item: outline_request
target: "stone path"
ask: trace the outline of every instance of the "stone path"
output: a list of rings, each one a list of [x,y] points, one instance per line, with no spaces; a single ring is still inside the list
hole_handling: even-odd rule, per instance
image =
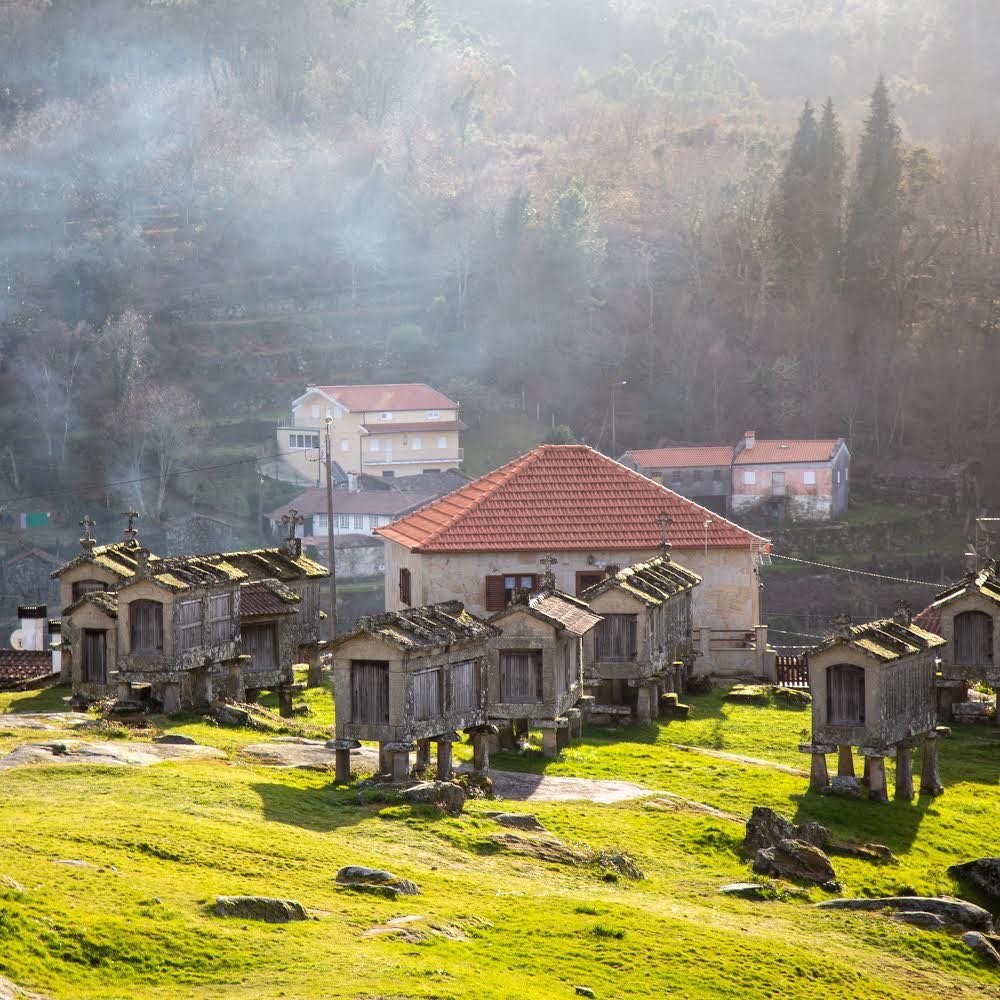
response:
[[[707,748],[678,744],[669,744],[675,749],[699,754],[731,762],[772,769],[787,774],[798,777],[809,777],[809,772],[804,770],[785,765],[769,760],[719,751]]]
[[[78,728],[83,725],[95,722],[94,718],[83,713],[69,712],[49,713],[0,714],[0,729],[28,729],[46,731],[55,731]]]
[[[211,747],[191,745],[157,744],[120,741],[112,742],[92,743],[74,740],[66,740],[43,743],[23,744],[4,757],[0,758],[0,771],[26,765],[70,765],[87,764],[111,766],[146,766],[172,760],[225,759],[226,755],[221,751]]]

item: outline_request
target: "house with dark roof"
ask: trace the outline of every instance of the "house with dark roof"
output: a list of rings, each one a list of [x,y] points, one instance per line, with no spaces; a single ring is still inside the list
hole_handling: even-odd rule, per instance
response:
[[[444,779],[452,774],[452,744],[461,740],[458,729],[474,732],[477,769],[489,768],[486,742],[488,675],[487,642],[497,630],[468,612],[458,600],[359,618],[353,630],[332,640],[336,705],[336,772],[338,782],[350,779],[350,752],[362,740],[379,741],[381,771],[400,781],[409,777],[411,752],[416,751],[415,769],[419,775],[430,763],[430,743],[437,743],[437,777]]]
[[[669,554],[663,552],[651,559],[612,571],[600,582],[584,591],[583,598],[601,620],[585,640],[585,681],[588,691],[599,704],[626,705],[632,708],[639,722],[648,722],[658,714],[660,693],[681,693],[686,670],[693,664],[692,627],[692,594],[702,581],[700,576],[673,561]]]
[[[575,707],[583,693],[583,640],[601,620],[582,600],[555,589],[551,573],[536,591],[519,590],[510,604],[489,620],[500,632],[489,640],[490,665],[488,706],[490,719],[513,725],[513,736],[526,736],[529,728],[542,728],[543,753],[555,757],[559,747],[567,745],[571,730],[571,717],[566,714]]]
[[[885,757],[896,757],[896,799],[913,799],[911,752],[914,748],[923,746],[922,791],[933,795],[941,792],[937,765],[935,681],[936,664],[946,640],[913,624],[907,605],[899,605],[893,617],[853,626],[846,617],[838,621],[838,630],[808,653],[809,684],[812,697],[812,739],[799,750],[812,756],[811,789],[822,792],[829,784],[826,757],[837,753],[837,776],[842,785],[855,783],[854,748],[863,759],[871,800],[886,802]]]
[[[664,533],[680,561],[705,581],[694,592],[692,614],[696,628],[704,626],[706,634],[725,631],[745,644],[726,658],[726,671],[754,670],[755,627],[759,621],[759,564],[768,551],[768,541],[583,445],[543,445],[498,469],[376,531],[386,542],[386,606],[390,611],[456,597],[475,614],[492,614],[505,609],[517,589],[537,590],[545,558],[551,556],[556,588],[575,597],[604,578],[608,568],[643,562],[659,555]]]
[[[459,404],[426,384],[381,384],[373,385],[310,385],[292,404],[292,419],[277,427],[277,453],[281,456],[278,477],[299,483],[318,482],[318,452],[324,445],[327,423],[330,419],[331,453],[344,472],[392,478],[457,468],[463,460],[459,434],[468,428],[459,418]]]
[[[753,513],[799,521],[831,520],[843,514],[848,508],[850,453],[843,438],[813,439],[758,439],[754,431],[747,431],[737,445],[702,445],[630,450],[621,457],[622,463],[719,513],[737,515]]]

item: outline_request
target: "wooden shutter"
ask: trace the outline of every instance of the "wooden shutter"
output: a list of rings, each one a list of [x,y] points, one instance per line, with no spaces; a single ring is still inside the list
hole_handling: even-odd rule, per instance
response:
[[[401,568],[399,572],[399,599],[401,603],[407,606],[411,606],[411,574],[409,568]]]
[[[479,691],[477,663],[474,659],[455,664],[451,667],[449,687],[449,711],[464,711],[479,708]]]
[[[381,725],[389,723],[389,670],[388,663],[384,661],[353,661],[351,668],[352,694],[352,722]]]
[[[268,624],[255,624],[242,626],[241,635],[243,652],[251,657],[251,669],[258,671],[273,670],[278,668],[277,637],[277,629],[274,623]]]
[[[830,667],[827,672],[828,723],[835,725],[862,725],[865,721],[865,696],[864,669],[855,666],[842,664]]]
[[[130,652],[163,652],[163,627],[162,604],[154,601],[141,600],[131,602],[129,606],[130,630]]]
[[[506,606],[506,596],[503,575],[488,575],[485,579],[485,607],[487,611],[495,612],[504,610]]]
[[[637,616],[632,614],[607,614],[597,627],[596,633],[597,659],[602,661],[625,662],[635,659],[637,650]]]
[[[533,703],[542,700],[542,654],[539,650],[503,651],[500,658],[501,701],[513,704]]]
[[[430,720],[441,714],[441,672],[439,668],[433,668],[416,672],[413,677],[414,720]]]
[[[970,666],[991,664],[993,659],[993,621],[990,615],[978,611],[970,611],[956,615],[954,622],[955,665]]]

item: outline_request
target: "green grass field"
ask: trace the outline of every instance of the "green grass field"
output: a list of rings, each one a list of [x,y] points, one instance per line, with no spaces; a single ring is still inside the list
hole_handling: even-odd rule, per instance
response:
[[[21,985],[63,1000],[98,998],[362,998],[573,997],[575,985],[589,986],[598,997],[948,998],[1000,996],[999,977],[951,935],[928,933],[872,915],[823,913],[809,904],[825,894],[811,889],[810,899],[760,903],[721,897],[717,887],[749,874],[740,852],[743,825],[649,799],[611,806],[585,802],[509,803],[509,809],[534,812],[552,833],[569,843],[628,850],[648,876],[643,882],[609,882],[590,869],[561,866],[501,852],[488,838],[500,829],[483,814],[497,804],[474,800],[459,818],[362,800],[355,788],[335,789],[328,773],[249,766],[235,757],[240,745],[263,737],[190,719],[156,720],[159,725],[225,749],[229,760],[135,768],[29,767],[0,772],[0,873],[24,888],[0,887],[0,971]],[[897,867],[834,857],[846,894],[959,891],[945,870],[950,863],[996,852],[1000,735],[988,728],[962,728],[940,747],[945,796],[885,807],[812,795],[801,777],[675,749],[672,744],[700,746],[806,767],[795,748],[808,724],[807,710],[729,704],[717,693],[695,698],[691,720],[611,731],[594,729],[555,762],[535,753],[495,756],[495,768],[629,780],[742,815],[760,802],[798,820],[818,818],[844,840],[884,842],[901,858]],[[259,893],[299,899],[314,915],[308,922],[277,926],[217,918],[208,909],[218,894]],[[419,883],[421,895],[392,901],[342,892],[333,885],[337,869],[346,863],[382,866]],[[0,697],[0,711],[58,711],[65,689]],[[317,734],[334,720],[329,692],[310,690],[303,731]],[[0,731],[0,750],[55,735],[8,727]],[[400,916],[416,916],[405,936],[371,931]]]

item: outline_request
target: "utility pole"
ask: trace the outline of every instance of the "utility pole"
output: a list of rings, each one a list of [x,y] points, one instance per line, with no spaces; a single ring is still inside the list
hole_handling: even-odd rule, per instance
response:
[[[616,378],[612,383],[611,392],[611,457],[617,461],[616,424],[616,390],[618,386],[624,386],[628,384],[627,380],[620,380]]]
[[[337,634],[337,602],[334,523],[332,459],[331,428],[333,424],[333,417],[327,416],[325,422],[326,480],[328,540],[328,565],[330,572],[330,638],[335,638]]]

